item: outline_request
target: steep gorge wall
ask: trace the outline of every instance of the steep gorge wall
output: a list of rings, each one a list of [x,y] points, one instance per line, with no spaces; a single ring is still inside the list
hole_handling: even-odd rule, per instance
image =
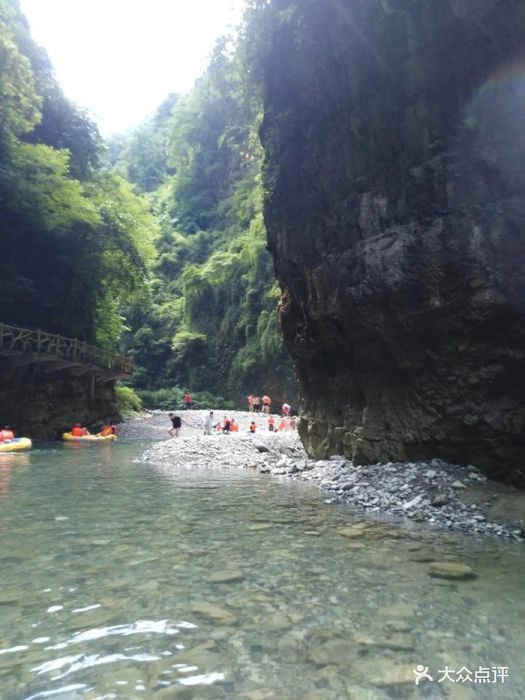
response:
[[[56,371],[46,367],[44,363],[14,367],[9,358],[0,357],[0,372],[2,376],[0,383],[0,425],[7,424],[12,425],[18,437],[25,436],[30,437],[34,440],[56,440],[77,421],[81,422],[93,431],[99,430],[102,424],[112,420],[117,422],[120,418],[116,401],[114,381],[100,382],[96,380],[93,387],[91,375],[85,374],[79,376],[68,370]]]
[[[277,16],[264,66],[265,112],[261,135],[265,151],[266,221],[277,273],[283,292],[280,322],[299,377],[303,396],[303,439],[311,455],[342,453],[358,462],[438,457],[477,465],[497,479],[525,484],[525,2],[514,0],[273,0],[272,9]]]

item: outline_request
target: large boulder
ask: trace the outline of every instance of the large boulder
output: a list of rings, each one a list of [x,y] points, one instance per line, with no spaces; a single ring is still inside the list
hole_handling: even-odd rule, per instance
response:
[[[264,61],[264,118],[261,135],[265,151],[265,214],[271,250],[283,293],[280,315],[285,341],[295,363],[303,395],[302,437],[310,454],[320,458],[337,452],[359,462],[437,457],[477,465],[489,475],[508,482],[525,484],[525,61],[525,2],[518,0],[273,0],[269,8],[274,20]]]

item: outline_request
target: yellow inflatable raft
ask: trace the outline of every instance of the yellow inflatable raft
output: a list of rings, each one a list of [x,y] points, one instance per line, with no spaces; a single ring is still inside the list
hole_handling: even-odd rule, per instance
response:
[[[78,442],[109,442],[113,441],[117,439],[116,435],[112,434],[105,436],[92,435],[78,436],[73,436],[71,433],[67,432],[62,435],[62,439],[65,441]]]
[[[0,452],[9,452],[25,450],[31,449],[32,445],[31,439],[24,437],[19,438],[14,438],[13,440],[0,442]]]

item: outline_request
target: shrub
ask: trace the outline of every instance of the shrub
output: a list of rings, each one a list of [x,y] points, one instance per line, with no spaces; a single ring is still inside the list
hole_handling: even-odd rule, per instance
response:
[[[142,410],[142,402],[140,398],[132,388],[125,386],[117,386],[116,391],[116,395],[119,413],[125,416]]]
[[[148,409],[175,410],[183,408],[183,397],[187,390],[177,387],[172,387],[153,390],[137,390],[144,407]],[[191,392],[193,397],[194,404],[194,408],[201,409],[210,409],[233,410],[235,406],[234,402],[227,400],[221,396],[217,396],[207,391],[200,392]]]

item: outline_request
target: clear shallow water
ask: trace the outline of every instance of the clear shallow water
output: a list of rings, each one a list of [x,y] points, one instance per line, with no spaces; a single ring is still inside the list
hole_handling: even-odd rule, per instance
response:
[[[525,548],[492,540],[459,537],[382,520],[364,537],[348,540],[339,531],[363,519],[345,507],[325,505],[322,494],[301,483],[260,476],[249,470],[173,470],[132,462],[143,450],[140,443],[111,445],[71,445],[35,450],[28,454],[0,455],[0,697],[4,700],[148,698],[237,698],[249,700],[432,698],[524,698],[525,620]],[[479,576],[473,581],[453,582],[428,577],[428,558],[460,560],[472,566]],[[456,671],[509,667],[506,683],[436,682],[445,666]],[[435,681],[416,688],[412,671],[418,663],[427,666]]]

